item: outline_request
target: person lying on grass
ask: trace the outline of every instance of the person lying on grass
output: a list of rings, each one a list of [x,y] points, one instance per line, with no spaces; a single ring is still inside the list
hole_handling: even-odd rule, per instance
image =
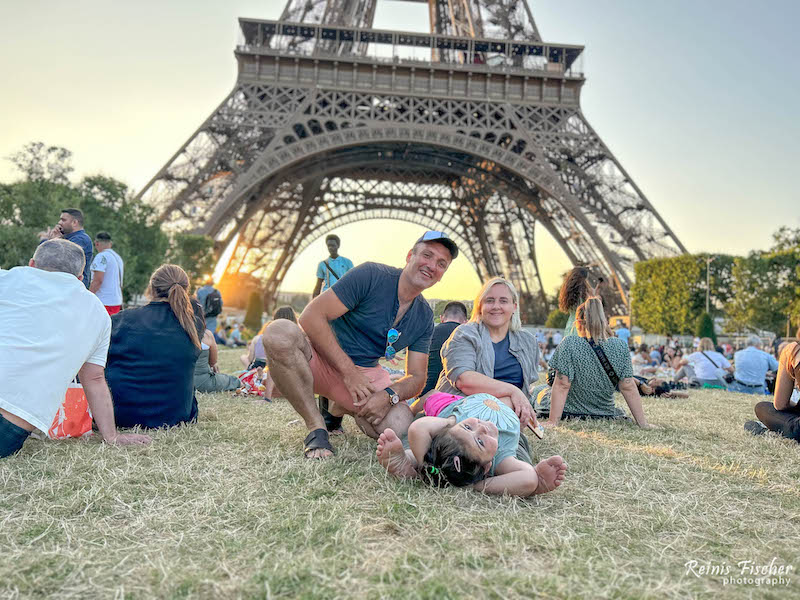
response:
[[[652,377],[648,379],[638,376],[634,376],[640,395],[645,396],[653,396],[669,398],[680,398],[684,399],[689,397],[689,393],[678,388],[679,384],[656,377]]]
[[[438,393],[428,397],[425,407],[426,416],[416,419],[408,429],[409,450],[405,450],[401,441],[392,429],[387,429],[379,436],[376,454],[381,465],[390,473],[398,478],[417,479],[437,487],[447,486],[462,487],[470,486],[477,491],[489,494],[505,494],[524,497],[552,491],[563,482],[567,468],[566,462],[559,456],[553,456],[540,462],[533,467],[524,437],[520,435],[520,422],[509,401],[504,402],[488,394],[477,394],[463,398],[447,394]]]

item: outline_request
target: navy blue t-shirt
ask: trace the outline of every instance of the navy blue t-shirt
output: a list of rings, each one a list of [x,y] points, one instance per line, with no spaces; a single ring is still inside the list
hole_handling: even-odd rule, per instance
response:
[[[198,408],[194,393],[194,368],[201,349],[194,346],[167,302],[152,302],[142,307],[122,311],[112,317],[112,331],[105,374],[112,396],[117,427],[127,428],[139,425],[146,428],[172,427],[181,423],[197,421]],[[201,339],[205,329],[203,311],[196,301],[192,301],[197,333]]]
[[[377,365],[380,358],[384,356],[387,345],[387,333],[392,328],[399,308],[398,287],[401,269],[381,264],[366,262],[348,271],[331,289],[349,311],[329,323],[341,348],[357,366],[370,367]],[[433,328],[433,312],[421,294],[416,297],[406,313],[394,328],[401,334],[392,347],[397,351],[407,348],[411,351],[428,354]]]
[[[524,383],[522,367],[519,362],[509,351],[510,344],[508,333],[502,341],[493,344],[495,355],[495,360],[493,378],[499,381],[509,383],[521,389]]]
[[[93,243],[91,239],[85,231],[82,229],[68,234],[63,234],[63,239],[73,242],[83,249],[85,256],[85,262],[82,282],[88,290],[91,282],[91,272],[90,267],[93,256]],[[39,244],[43,243],[48,240],[42,240]]]

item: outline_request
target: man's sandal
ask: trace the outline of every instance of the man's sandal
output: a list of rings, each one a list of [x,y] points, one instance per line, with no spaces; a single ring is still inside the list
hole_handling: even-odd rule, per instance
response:
[[[310,458],[309,453],[319,449],[327,450],[335,455],[335,451],[331,444],[330,444],[328,431],[321,427],[310,432],[304,441],[304,454],[306,458]]]

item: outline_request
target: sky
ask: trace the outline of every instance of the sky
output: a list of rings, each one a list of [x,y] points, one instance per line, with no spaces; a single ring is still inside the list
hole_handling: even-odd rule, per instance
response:
[[[585,84],[580,104],[588,120],[690,252],[708,251],[741,254],[770,246],[771,234],[782,225],[800,227],[800,202],[796,181],[800,122],[795,109],[800,88],[800,70],[794,57],[796,24],[800,21],[800,1],[772,0],[756,3],[737,0],[674,0],[670,2],[530,0],[531,9],[544,41],[584,45]],[[6,158],[32,140],[65,147],[73,152],[74,180],[97,172],[120,179],[138,192],[230,92],[236,79],[237,17],[278,18],[285,3],[281,0],[140,0],[0,1],[0,183],[19,178]],[[417,226],[395,221],[368,221],[341,227],[342,253],[357,263],[369,259],[402,266],[408,249],[423,231]],[[374,26],[387,29],[426,30],[426,4],[379,0]],[[438,285],[425,293],[428,298],[472,298],[480,284],[467,260],[459,257]],[[288,272],[283,290],[312,291],[317,263],[326,256],[323,238],[310,245]],[[552,291],[569,265],[558,247],[542,234],[537,253],[546,291]]]

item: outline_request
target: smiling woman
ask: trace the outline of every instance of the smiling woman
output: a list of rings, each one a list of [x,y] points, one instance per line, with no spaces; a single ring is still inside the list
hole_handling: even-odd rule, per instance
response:
[[[438,392],[463,396],[471,394],[486,393],[499,398],[508,397],[521,423],[526,424],[534,417],[529,398],[530,385],[538,381],[539,347],[534,337],[522,329],[519,314],[519,301],[517,291],[509,281],[496,277],[486,282],[476,297],[470,322],[457,327],[442,348],[443,369],[436,387]]]

